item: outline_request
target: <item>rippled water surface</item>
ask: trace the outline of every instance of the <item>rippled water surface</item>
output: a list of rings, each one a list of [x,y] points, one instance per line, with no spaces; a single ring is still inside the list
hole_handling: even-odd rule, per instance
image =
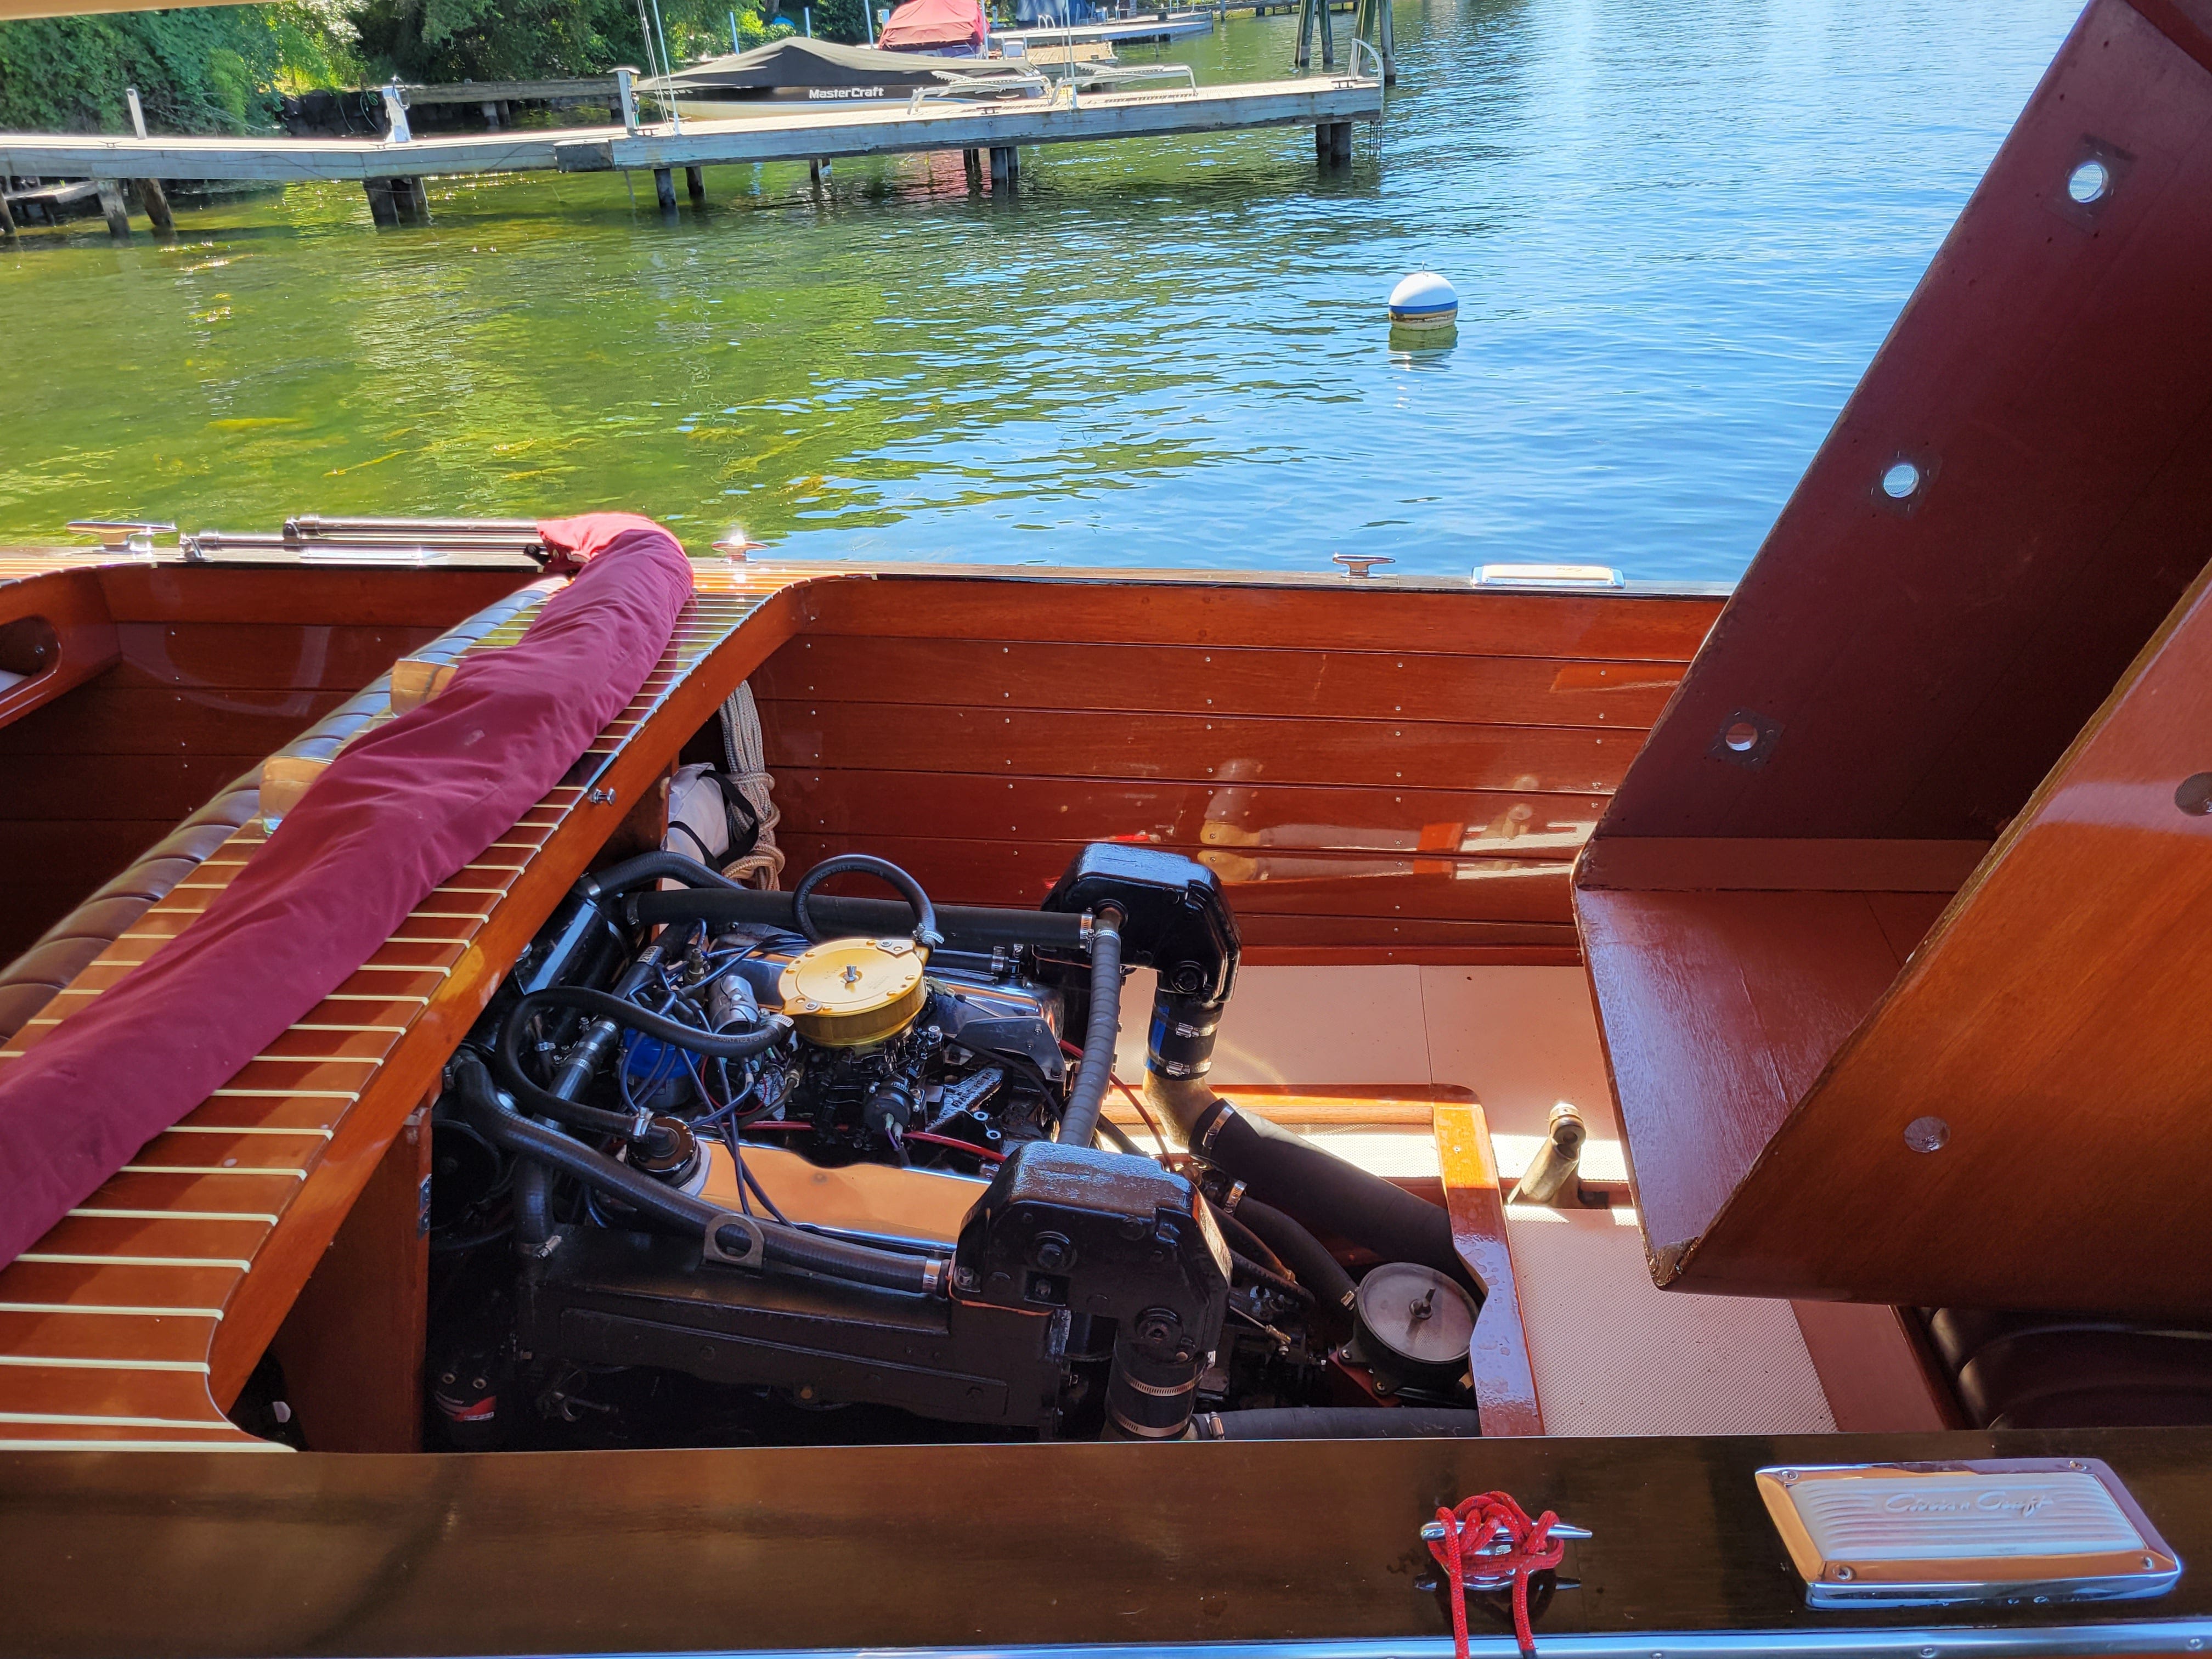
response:
[[[2071,21],[2071,0],[1396,0],[1402,75],[1378,139],[1362,129],[1349,173],[1317,176],[1310,129],[1028,152],[1018,203],[970,196],[957,155],[842,163],[818,200],[801,165],[710,170],[710,208],[666,227],[612,174],[433,181],[431,227],[374,232],[357,185],[307,185],[182,212],[179,242],[111,247],[97,220],[0,252],[0,540],[46,539],[71,516],[151,515],[225,529],[271,528],[288,512],[539,513],[618,505],[664,516],[698,546],[731,524],[804,556],[1315,568],[1334,550],[1392,555],[1412,570],[1462,572],[1482,559],[1597,560],[1654,579],[1732,579],[1746,562]],[[1463,297],[1455,345],[1434,354],[1392,351],[1381,307],[1395,278],[1426,262],[1450,275]],[[1210,82],[1287,73],[1291,20],[1241,20],[1179,52]]]

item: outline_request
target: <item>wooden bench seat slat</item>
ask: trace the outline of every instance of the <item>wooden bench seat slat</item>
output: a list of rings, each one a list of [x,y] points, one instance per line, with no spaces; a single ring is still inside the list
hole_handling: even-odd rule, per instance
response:
[[[204,1369],[219,1314],[92,1312],[74,1305],[40,1310],[19,1310],[0,1304],[0,1374],[14,1358],[46,1358],[86,1365],[142,1365],[161,1369]]]
[[[0,1271],[0,1301],[17,1303],[79,1303],[140,1307],[219,1308],[234,1284],[235,1270],[222,1267],[151,1267],[118,1262],[61,1262],[21,1259]]]
[[[27,1415],[145,1417],[220,1424],[222,1419],[210,1395],[208,1374],[204,1370],[124,1370],[0,1364],[0,1409]]]

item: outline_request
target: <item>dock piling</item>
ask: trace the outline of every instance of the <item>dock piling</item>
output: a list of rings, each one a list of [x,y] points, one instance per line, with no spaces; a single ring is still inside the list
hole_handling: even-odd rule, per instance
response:
[[[694,207],[702,210],[707,205],[708,199],[702,167],[688,165],[684,169],[688,195]]]
[[[0,240],[10,240],[15,236],[16,230],[13,215],[6,198],[7,175],[0,173]]]
[[[101,178],[97,182],[99,201],[111,235],[118,241],[128,242],[131,236],[128,212],[120,180]]]
[[[395,227],[404,223],[426,224],[430,222],[426,185],[421,177],[383,177],[362,180],[374,224],[380,228]]]
[[[154,231],[159,234],[173,234],[175,228],[173,213],[161,181],[149,178],[135,181],[141,205]]]
[[[963,150],[963,173],[970,189],[981,187],[982,167],[981,152],[977,149],[969,148]]]
[[[678,211],[672,168],[664,167],[653,169],[658,207],[665,216],[672,216]]]
[[[995,191],[1001,189],[1012,190],[1018,185],[1018,152],[1013,146],[993,146],[989,151],[989,173],[991,187]]]
[[[140,202],[155,234],[166,234],[174,232],[173,220],[163,186],[158,179],[148,178],[135,181]],[[134,85],[125,88],[126,107],[136,137],[142,141],[149,137],[139,92]]]

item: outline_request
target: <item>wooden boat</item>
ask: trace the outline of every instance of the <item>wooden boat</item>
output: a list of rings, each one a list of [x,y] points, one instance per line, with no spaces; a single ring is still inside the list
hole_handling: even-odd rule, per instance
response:
[[[2205,526],[2212,513],[2212,26],[2166,0],[2094,0],[1734,597],[1679,589],[1474,586],[1412,578],[835,567],[705,560],[659,666],[562,783],[423,901],[355,975],[0,1272],[0,1650],[56,1654],[1180,1651],[1359,1656],[1492,1654],[2193,1654],[2212,1636],[2212,1251],[2190,1181],[2205,1148],[2203,922],[2212,885]],[[462,662],[518,640],[551,588],[514,525],[10,554],[0,572],[0,739],[13,875],[0,911],[0,1081],[173,941],[262,854],[280,763],[327,759]],[[672,779],[722,755],[722,709],[750,688],[793,875],[855,854],[890,860],[932,903],[831,899],[727,889],[662,860]],[[646,993],[678,1005],[757,957],[775,976],[696,1028],[818,1067],[745,1103],[662,1078]],[[590,979],[636,1002],[592,1051],[522,994]],[[1059,1133],[1097,1102],[1113,981],[1135,963],[1103,1139]],[[1448,1560],[1482,1492],[1522,1504],[1504,1558]],[[623,1133],[519,1127],[519,1106],[613,1110],[645,1088]],[[702,969],[623,979],[649,949],[696,953]],[[903,1104],[872,1056],[923,1053]],[[839,1277],[896,1255],[912,1285]],[[774,1257],[812,1222],[820,1263]]]

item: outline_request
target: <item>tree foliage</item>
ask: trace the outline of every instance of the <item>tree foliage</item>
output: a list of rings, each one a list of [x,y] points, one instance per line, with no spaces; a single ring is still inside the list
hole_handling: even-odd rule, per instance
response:
[[[280,66],[280,51],[264,8],[223,8],[160,13],[129,13],[26,21],[0,25],[0,129],[128,131],[125,86],[137,86],[149,121],[173,131],[236,131],[268,123],[270,99]]]
[[[599,74],[623,64],[644,69],[658,53],[648,53],[636,0],[364,0],[356,19],[365,54],[383,71],[422,82],[543,78]],[[772,25],[763,17],[760,0],[660,0],[658,24],[676,62],[730,50],[730,17],[735,12],[742,46],[752,46],[789,29]],[[647,0],[646,17],[653,17],[652,0]]]
[[[138,87],[150,127],[168,132],[240,131],[272,128],[280,94],[321,87],[368,86],[395,75],[405,82],[537,79],[600,74],[619,64],[649,64],[637,0],[282,0],[282,3],[216,6],[166,12],[132,12],[0,23],[0,131],[128,131],[125,87]],[[785,15],[764,15],[761,0],[659,0],[659,26],[676,61],[728,52],[733,11],[742,46],[749,47],[795,29],[801,0],[781,0]],[[814,7],[815,33],[834,39],[860,40],[860,0],[826,0]]]

